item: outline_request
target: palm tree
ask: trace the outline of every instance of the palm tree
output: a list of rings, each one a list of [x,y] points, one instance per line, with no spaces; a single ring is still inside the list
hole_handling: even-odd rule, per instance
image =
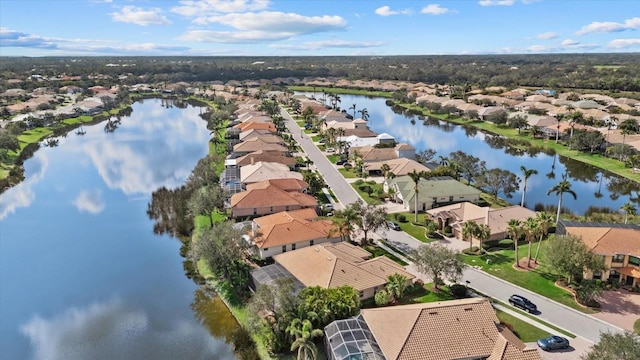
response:
[[[297,357],[298,360],[315,360],[317,357],[317,350],[313,341],[313,339],[323,335],[323,331],[319,329],[314,329],[312,324],[308,319],[302,320],[298,318],[294,318],[291,323],[287,328],[287,330],[292,337],[295,337],[295,341],[291,345],[291,351],[298,350]]]
[[[380,170],[382,173],[384,178],[386,179],[389,172],[391,170],[389,165],[385,163],[384,162],[381,166]]]
[[[520,168],[523,174],[524,178],[524,183],[521,202],[521,207],[524,207],[525,201],[525,196],[527,188],[527,183],[529,178],[533,175],[538,174],[538,171],[535,169],[528,169],[524,166],[521,166]]]
[[[368,121],[369,117],[369,114],[367,108],[363,108],[363,109],[357,111],[361,114],[361,118],[366,121]]]
[[[472,246],[472,240],[473,236],[477,233],[479,227],[477,223],[472,220],[468,220],[463,223],[462,232],[463,241],[464,240],[468,240],[470,244],[469,248],[471,252]]]
[[[421,171],[419,172],[415,169],[411,172],[407,174],[411,178],[414,183],[414,200],[415,198],[414,206],[414,210],[415,218],[414,220],[417,224],[418,220],[418,203],[419,185],[420,179],[423,179],[428,177],[428,173],[425,171]]]
[[[344,210],[335,211],[333,218],[331,220],[333,224],[332,229],[328,232],[328,237],[330,237],[337,233],[339,234],[342,241],[350,241],[350,236],[354,229],[354,225],[358,219],[358,215],[351,206],[347,206]]]
[[[528,217],[523,224],[523,231],[527,240],[529,244],[528,253],[528,258],[527,267],[530,267],[530,263],[532,256],[532,243],[535,241],[536,237],[540,231],[540,228],[538,223],[534,217]]]
[[[518,241],[522,231],[521,221],[517,219],[511,219],[508,224],[507,232],[511,238],[514,242],[515,250],[515,266],[520,267],[519,263],[518,252]]]
[[[540,237],[535,256],[533,261],[537,264],[538,262],[538,258],[541,244],[543,237],[547,236],[549,230],[553,224],[553,216],[546,212],[541,212],[536,215],[536,220],[538,223],[540,230]]]
[[[482,253],[483,250],[483,241],[489,240],[491,236],[491,230],[489,226],[485,224],[481,224],[483,225],[478,225],[478,226],[475,233],[476,238],[479,240],[479,248]]]
[[[407,286],[407,277],[401,274],[393,274],[388,277],[387,281],[386,290],[391,294],[393,298],[393,302],[395,302],[401,298],[405,291]]]
[[[558,206],[556,220],[556,225],[559,221],[562,204],[562,199],[564,194],[567,193],[573,196],[574,199],[577,199],[577,195],[571,188],[571,183],[566,179],[566,175],[567,174],[563,175],[563,180],[553,187],[547,191],[547,195],[551,195],[549,194],[554,193],[559,197]]]
[[[627,224],[629,215],[636,215],[637,211],[637,207],[630,202],[626,202],[621,208],[621,210],[625,212],[625,222],[623,223]]]
[[[355,121],[356,113],[356,105],[355,103],[348,109],[353,110],[353,118]]]
[[[439,164],[441,166],[447,166],[449,165],[449,161],[448,157],[443,156],[439,156],[440,159]]]

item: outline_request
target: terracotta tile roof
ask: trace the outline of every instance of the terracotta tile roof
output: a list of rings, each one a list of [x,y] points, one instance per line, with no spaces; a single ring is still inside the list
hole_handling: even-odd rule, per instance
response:
[[[235,126],[233,127],[240,129],[240,131],[244,131],[252,129],[263,129],[276,131],[276,126],[272,123],[262,122],[264,123],[258,122],[244,122],[246,123],[242,123]]]
[[[363,162],[384,161],[398,158],[396,149],[392,148],[377,148],[373,146],[364,146],[360,147],[353,147],[348,150],[351,155],[357,151],[362,157]]]
[[[284,140],[279,136],[271,133],[265,134],[256,133],[248,135],[241,141],[244,142],[261,141],[266,143],[283,144],[284,144]]]
[[[302,180],[304,176],[300,173],[291,171],[287,165],[275,162],[265,162],[261,161],[253,164],[242,166],[240,169],[240,179],[242,183],[249,184],[251,183],[274,179],[293,179]]]
[[[313,209],[303,209],[295,211],[281,212],[257,218],[252,221],[257,227],[258,236],[254,237],[254,242],[260,248],[266,248],[316,239],[324,239],[328,238],[333,226],[332,222],[327,220],[312,220],[318,216]]]
[[[317,200],[312,196],[297,192],[288,192],[272,185],[266,188],[258,189],[237,193],[231,196],[231,208],[254,208],[270,206],[284,206],[288,205],[293,206],[312,207],[317,206]]]
[[[244,141],[237,144],[233,146],[233,151],[241,153],[246,152],[254,152],[259,150],[272,151],[277,151],[285,153],[288,152],[287,147],[277,143],[271,143],[257,139],[253,141]]]
[[[291,179],[271,179],[263,181],[250,184],[246,187],[247,191],[257,189],[265,189],[271,186],[275,186],[283,190],[288,191],[292,191],[301,192],[308,188],[308,184],[301,180],[295,179],[289,178]]]
[[[365,168],[370,171],[373,170],[380,170],[383,164],[387,164],[390,168],[390,172],[391,172],[397,176],[401,176],[406,175],[414,170],[418,172],[424,171],[428,172],[431,170],[418,162],[414,160],[405,158],[396,158],[398,159],[385,160],[387,161],[371,162],[366,164]]]
[[[236,166],[250,165],[252,162],[255,163],[262,161],[267,162],[271,162],[280,163],[292,168],[296,163],[295,158],[287,156],[284,152],[276,151],[258,150],[243,156],[236,159]]]
[[[627,255],[640,256],[640,229],[608,227],[572,227],[566,226],[567,233],[580,237],[585,244],[597,254],[606,255],[623,254]]]
[[[510,359],[537,360],[541,359],[535,350],[527,351],[521,341],[514,337],[500,335],[501,329],[494,310],[488,300],[481,298],[467,299],[379,308],[363,309],[361,313],[387,360],[407,360],[411,359],[434,360],[488,357],[502,349],[502,354],[508,352]],[[526,353],[526,357],[520,357],[521,353]],[[512,352],[519,357],[511,357]]]
[[[306,286],[320,286],[326,288],[333,288],[345,285],[351,286],[359,291],[378,286],[384,286],[389,275],[397,273],[404,275],[409,279],[414,279],[413,275],[405,271],[403,267],[390,260],[382,257],[366,260],[371,254],[350,244],[344,242],[330,245],[324,244],[304,248],[274,256],[274,261],[284,267]]]

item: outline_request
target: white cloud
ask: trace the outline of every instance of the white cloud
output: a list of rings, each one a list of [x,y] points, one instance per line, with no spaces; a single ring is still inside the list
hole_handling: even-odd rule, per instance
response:
[[[132,309],[119,300],[93,304],[83,308],[70,308],[49,320],[36,315],[20,327],[20,331],[29,339],[33,353],[30,358],[49,360],[63,359],[70,360],[106,358],[111,359],[138,358],[155,358],[232,359],[234,357],[230,346],[215,338],[196,322],[178,321],[172,324],[162,320],[152,318],[144,311]]]
[[[104,201],[101,194],[100,190],[96,190],[92,191],[82,190],[73,203],[79,211],[83,212],[87,212],[93,214],[98,214],[104,209],[105,205]]]
[[[592,22],[591,24],[584,26],[578,31],[577,30],[576,35],[584,35],[590,33],[603,33],[618,32],[628,30],[635,30],[640,29],[640,17],[633,17],[635,18],[626,19],[624,23],[610,22]]]
[[[407,15],[411,14],[411,10],[409,9],[393,10],[392,11],[390,7],[385,5],[376,9],[375,10],[375,14],[382,16],[403,15]]]
[[[278,44],[268,46],[271,48],[289,50],[317,50],[327,48],[368,48],[379,47],[386,44],[383,42],[359,42],[339,40],[328,40],[322,41],[306,42],[298,45]]]
[[[635,47],[640,46],[640,38],[636,38],[638,39],[617,39],[613,40],[608,44],[608,48],[619,49],[631,47]]]
[[[516,0],[481,0],[477,2],[482,6],[510,6],[514,4]]]
[[[167,25],[172,23],[165,16],[161,14],[162,9],[156,8],[152,8],[148,10],[133,6],[124,6],[120,12],[111,13],[113,21],[136,24],[141,26],[156,25]]]
[[[572,39],[566,39],[561,42],[562,47],[563,46],[568,46],[580,44],[578,42]]]
[[[229,32],[202,30],[191,30],[180,36],[176,39],[183,41],[222,43],[227,43],[231,44],[236,43],[252,43],[264,41],[268,41],[283,40],[296,35],[292,33],[277,33],[262,31]]]
[[[441,7],[439,4],[430,4],[423,8],[422,7],[421,13],[426,14],[438,15],[448,13],[452,11],[450,9]]]
[[[558,34],[554,32],[544,32],[546,33],[541,33],[537,35],[536,36],[537,39],[547,40],[549,39],[553,39],[558,37]]]
[[[269,0],[180,0],[180,6],[174,7],[170,10],[173,12],[184,16],[193,17],[204,17],[217,14],[265,10],[269,5]]]
[[[31,160],[31,165],[30,174],[27,174],[27,178],[15,186],[10,188],[0,195],[0,220],[4,219],[10,214],[14,213],[19,208],[25,208],[30,206],[35,199],[36,195],[32,188],[36,184],[42,179],[48,167],[48,158],[46,157],[46,153],[41,150],[36,152],[34,156]]]

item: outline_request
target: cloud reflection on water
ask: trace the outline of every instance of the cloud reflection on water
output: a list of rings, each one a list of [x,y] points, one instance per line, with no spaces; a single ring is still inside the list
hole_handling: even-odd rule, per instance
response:
[[[0,220],[2,220],[10,214],[15,212],[17,208],[29,207],[34,200],[36,196],[32,188],[32,186],[39,182],[43,177],[48,167],[49,162],[44,152],[36,152],[36,153],[28,165],[31,167],[29,172],[25,171],[25,173],[30,173],[22,182],[4,192],[0,197]]]

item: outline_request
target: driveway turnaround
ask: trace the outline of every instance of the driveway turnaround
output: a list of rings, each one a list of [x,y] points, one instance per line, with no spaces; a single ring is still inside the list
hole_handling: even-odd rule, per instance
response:
[[[463,275],[462,281],[469,281],[469,286],[479,292],[507,303],[509,297],[513,294],[521,294],[536,304],[540,312],[537,316],[546,321],[594,343],[598,341],[601,332],[618,332],[622,329],[589,315],[585,314],[493,276],[472,267],[467,267]],[[357,201],[360,197],[332,163],[325,156],[285,110],[281,108],[281,113],[291,134],[314,164],[343,206]],[[419,241],[402,231],[379,231],[375,233],[382,238],[386,238],[392,245],[405,253],[423,244]],[[465,243],[456,239],[441,241],[443,245],[458,249]]]

